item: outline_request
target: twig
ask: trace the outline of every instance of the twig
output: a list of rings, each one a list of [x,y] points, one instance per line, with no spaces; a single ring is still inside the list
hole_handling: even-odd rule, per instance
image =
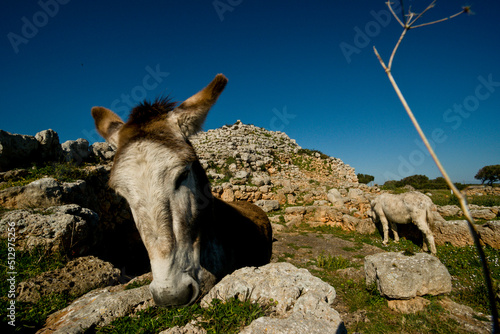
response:
[[[491,278],[487,260],[484,251],[481,246],[479,236],[468,206],[466,196],[459,191],[453,183],[438,158],[410,108],[391,73],[393,59],[398,48],[407,31],[411,28],[416,28],[433,24],[453,18],[463,13],[470,13],[470,7],[464,7],[461,12],[455,14],[449,17],[439,20],[411,27],[425,12],[434,7],[436,0],[434,0],[425,10],[412,20],[412,13],[409,14],[409,18],[403,26],[404,30],[394,48],[387,66],[374,46],[374,52],[385,71],[397,95],[411,120],[419,135],[449,187],[459,199],[460,204],[468,223],[469,229],[480,257],[482,263],[483,271],[488,291],[491,312],[493,323],[493,333],[500,333],[500,328],[498,318],[498,312]],[[402,23],[392,9],[390,1],[385,4],[387,4],[392,14],[397,18],[398,22]]]
[[[386,2],[386,4],[389,8],[389,10],[390,10],[392,14],[403,28],[405,27],[406,21],[405,22],[405,23],[402,22],[396,14],[392,8],[390,0]],[[404,17],[404,8],[403,10],[403,19]]]

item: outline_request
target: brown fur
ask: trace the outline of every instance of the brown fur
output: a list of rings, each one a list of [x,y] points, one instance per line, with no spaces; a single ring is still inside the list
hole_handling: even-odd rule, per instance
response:
[[[270,262],[272,251],[272,230],[268,217],[259,207],[247,202],[236,202],[226,203],[212,196],[207,176],[200,164],[188,137],[200,130],[210,108],[215,102],[227,83],[227,78],[219,74],[208,86],[176,107],[169,99],[158,99],[152,103],[145,102],[132,110],[129,120],[125,123],[114,112],[102,107],[91,108],[99,133],[118,148],[111,174],[110,184],[126,197],[134,200],[135,206],[131,206],[138,227],[152,262],[153,276],[155,272],[153,260],[156,264],[156,271],[163,275],[157,282],[155,278],[150,287],[156,302],[160,305],[175,305],[186,303],[200,291],[204,291],[225,275],[243,266],[260,266]],[[181,259],[172,262],[182,267],[170,270],[171,266],[161,261],[175,255],[175,246],[184,241],[183,249],[195,249],[186,246],[186,241],[199,246],[199,265],[186,261],[194,257],[180,255]],[[162,187],[155,187],[149,175],[143,172],[152,166],[158,166],[168,177]],[[183,197],[176,196],[176,189],[184,182],[182,170],[174,174],[183,165],[192,187],[187,193],[184,187]],[[159,193],[149,202],[142,205],[140,191],[142,184]],[[144,210],[148,203],[153,203],[160,217],[152,220]],[[173,239],[172,213],[177,215],[177,231]],[[134,184],[135,188],[128,188],[137,173],[142,176],[141,182]],[[162,193],[173,195],[161,203],[154,200],[162,197]],[[186,207],[178,198],[189,198],[191,205]],[[160,239],[177,241],[174,243],[156,243]],[[173,158],[174,165],[161,165]],[[200,264],[204,272],[203,276],[197,274]],[[164,192],[170,183],[176,186]],[[181,205],[172,208],[174,202]]]

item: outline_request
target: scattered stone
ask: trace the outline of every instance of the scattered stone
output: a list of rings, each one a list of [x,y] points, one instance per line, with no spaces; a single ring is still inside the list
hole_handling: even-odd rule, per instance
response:
[[[254,203],[254,204],[262,208],[263,211],[267,213],[269,212],[276,211],[280,209],[280,205],[278,201],[276,200],[260,200]]]
[[[399,300],[397,299],[388,301],[388,307],[392,309],[401,313],[408,314],[412,313],[413,314],[424,310],[430,303],[430,301],[424,298],[418,296],[408,300]]]
[[[342,206],[344,203],[344,199],[340,193],[338,189],[333,188],[329,190],[327,196],[328,200],[335,206]]]
[[[457,217],[462,216],[463,214],[462,210],[456,205],[446,205],[444,206],[438,206],[437,208],[440,215],[444,217],[456,216]]]
[[[402,253],[381,253],[365,257],[365,265],[366,283],[368,287],[375,283],[381,295],[391,299],[410,299],[417,296],[445,294],[451,292],[451,276],[446,268],[437,257],[424,253],[419,253],[412,256],[407,256]]]
[[[491,333],[492,328],[491,321],[491,317],[482,313],[474,311],[473,309],[467,306],[459,304],[446,297],[439,301],[439,303],[444,309],[448,311],[451,318],[458,322],[460,325],[460,327],[469,332],[474,333],[483,334],[487,334]],[[487,321],[483,321],[478,319],[488,319]]]
[[[477,208],[469,210],[471,211],[471,215],[474,219],[489,220],[495,219],[497,217],[497,213],[493,212],[490,208]]]

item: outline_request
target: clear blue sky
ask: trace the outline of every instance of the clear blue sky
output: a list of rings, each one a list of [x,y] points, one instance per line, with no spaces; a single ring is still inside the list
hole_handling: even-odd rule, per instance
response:
[[[182,101],[203,87],[218,73],[223,73],[230,79],[228,85],[207,119],[204,129],[213,129],[239,120],[272,130],[283,130],[304,148],[317,149],[354,167],[357,173],[374,174],[378,183],[422,173],[432,178],[440,176],[434,164],[424,151],[410,122],[372,50],[374,44],[386,61],[401,31],[400,25],[389,14],[383,0],[333,1],[253,1],[247,0],[119,1],[46,0],[36,1],[5,0],[0,15],[1,39],[0,68],[1,129],[14,133],[34,135],[38,131],[51,128],[58,132],[62,142],[83,137],[91,142],[103,140],[95,134],[90,110],[95,104],[112,108],[126,119],[130,106],[144,98],[151,99],[163,94]],[[459,11],[462,5],[471,5],[474,15],[462,15],[450,21],[409,31],[394,60],[393,73],[414,112],[428,135],[436,139],[436,151],[455,182],[470,182],[482,166],[500,163],[500,19],[500,2],[493,0],[470,1],[440,0],[421,23],[447,16]],[[406,1],[405,5],[419,12],[428,1]]]

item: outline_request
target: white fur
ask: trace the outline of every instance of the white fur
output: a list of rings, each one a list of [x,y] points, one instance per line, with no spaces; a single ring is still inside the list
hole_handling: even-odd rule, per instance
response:
[[[170,303],[176,304],[176,300],[184,301],[186,291],[192,291],[185,286],[190,286],[193,291],[198,291],[197,275],[200,273],[199,244],[198,240],[192,240],[192,233],[185,228],[196,214],[196,186],[193,174],[189,173],[179,189],[175,189],[175,182],[180,174],[192,166],[189,162],[187,166],[170,148],[158,143],[147,141],[141,141],[129,145],[118,160],[113,171],[110,182],[117,192],[126,198],[131,208],[136,224],[149,255],[153,275],[152,292],[158,296],[168,299]],[[158,304],[163,303],[155,298]],[[177,290],[181,296],[176,296]]]
[[[419,192],[410,192],[397,195],[389,194],[385,193],[380,195],[371,201],[372,217],[374,221],[380,220],[382,224],[384,236],[383,237],[383,244],[388,244],[388,237],[389,223],[393,232],[395,241],[398,242],[399,240],[396,223],[403,224],[414,223],[424,235],[424,251],[429,246],[433,254],[436,254],[436,250],[433,236],[429,226],[433,221],[431,209],[433,204],[429,197]]]

